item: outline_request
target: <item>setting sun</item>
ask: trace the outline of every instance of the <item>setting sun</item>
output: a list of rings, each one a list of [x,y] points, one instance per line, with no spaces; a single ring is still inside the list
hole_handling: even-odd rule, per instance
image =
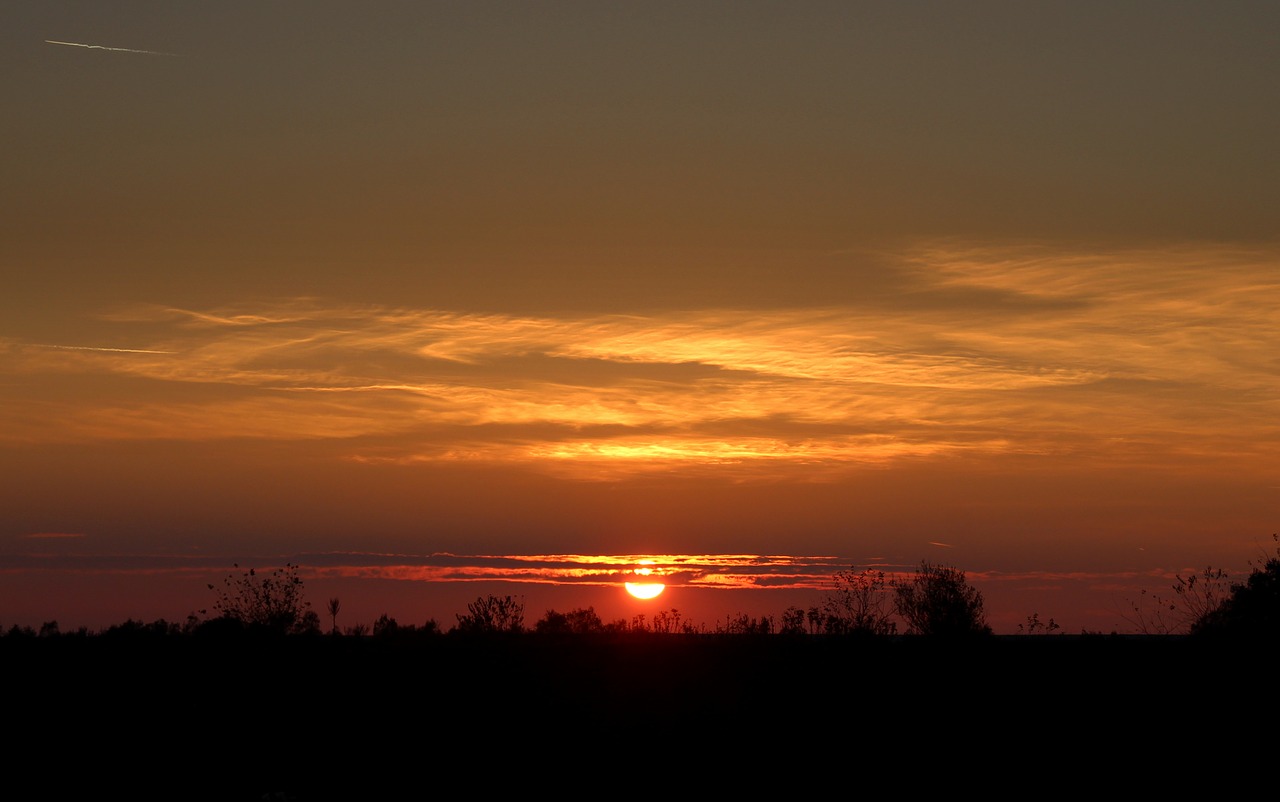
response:
[[[624,586],[628,593],[638,599],[646,600],[656,598],[665,590],[665,584],[661,582],[651,581],[625,582]],[[638,561],[639,567],[632,569],[631,573],[644,577],[650,577],[661,573],[660,569],[654,569],[655,560],[649,559],[642,559]]]
[[[636,598],[646,600],[655,598],[663,592],[665,588],[664,583],[650,582],[627,582],[624,586],[628,593]]]

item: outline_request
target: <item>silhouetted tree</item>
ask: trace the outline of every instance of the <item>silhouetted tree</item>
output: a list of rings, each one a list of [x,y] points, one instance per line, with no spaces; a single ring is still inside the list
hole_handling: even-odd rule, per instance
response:
[[[294,634],[314,636],[322,634],[322,622],[319,615],[316,611],[308,609],[303,612],[290,631]]]
[[[822,607],[824,615],[823,623],[825,631],[831,634],[890,635],[896,633],[897,625],[891,618],[894,610],[890,584],[885,572],[868,569],[858,572],[851,568],[835,574],[836,589],[827,595]]]
[[[183,634],[182,626],[168,622],[163,619],[158,619],[148,624],[138,620],[128,619],[121,624],[112,625],[102,632],[104,637],[137,640],[145,639],[152,640]]]
[[[914,634],[949,637],[989,635],[991,630],[986,621],[982,594],[967,582],[963,571],[954,567],[938,566],[922,561],[913,579],[894,582],[894,608]]]
[[[825,615],[819,606],[815,605],[808,608],[806,614],[809,625],[810,634],[816,634],[822,632],[824,628]]]
[[[7,637],[18,639],[32,639],[38,637],[37,633],[31,626],[20,626],[14,623],[7,632]]]
[[[246,626],[265,628],[281,632],[306,631],[319,627],[318,617],[313,613],[309,618],[306,614],[310,605],[304,598],[303,580],[297,575],[297,565],[287,563],[284,568],[277,569],[266,575],[262,575],[252,568],[237,575],[233,573],[224,578],[222,586],[207,585],[218,596],[214,606],[222,618],[235,620]]]
[[[498,596],[491,595],[479,598],[468,606],[467,615],[457,614],[456,631],[464,633],[519,633],[523,631],[524,603],[512,596]]]
[[[375,637],[386,637],[393,636],[400,628],[395,618],[391,617],[384,613],[375,621],[372,627],[372,635]]]
[[[1038,613],[1034,613],[1027,617],[1025,624],[1019,624],[1018,627],[1019,634],[1049,634],[1061,628],[1052,617],[1047,623],[1041,621]]]
[[[806,630],[805,626],[806,616],[805,610],[795,606],[790,606],[783,611],[782,616],[782,623],[779,632],[785,635],[800,635],[805,634]]]
[[[1139,594],[1139,600],[1130,602],[1131,614],[1124,616],[1141,634],[1154,635],[1186,634],[1195,630],[1199,623],[1216,611],[1231,592],[1229,576],[1225,570],[1208,566],[1201,573],[1187,576],[1175,575],[1175,582],[1172,586],[1173,596],[1165,596],[1142,589]]]
[[[535,632],[542,634],[597,634],[604,631],[604,624],[592,607],[571,610],[567,613],[560,613],[551,608],[535,625]]]
[[[555,635],[564,634],[570,634],[571,631],[566,614],[557,611],[553,609],[548,609],[542,618],[537,621],[534,626],[534,631],[539,634]]]
[[[1195,621],[1190,630],[1195,635],[1226,635],[1273,639],[1280,638],[1280,547],[1275,553],[1254,564],[1245,582],[1232,585],[1229,594],[1222,602]],[[1273,539],[1280,540],[1280,536],[1273,535]]]
[[[340,600],[335,597],[328,600],[327,609],[332,621],[331,634],[339,634],[338,627],[336,621],[338,613],[340,609]]]
[[[739,613],[727,618],[723,625],[717,624],[716,633],[734,635],[767,635],[773,632],[773,620],[769,617],[763,616],[758,619],[745,613]]]
[[[677,609],[673,608],[669,611],[660,611],[654,614],[651,625],[652,631],[659,633],[668,634],[679,632],[680,628],[681,614]]]

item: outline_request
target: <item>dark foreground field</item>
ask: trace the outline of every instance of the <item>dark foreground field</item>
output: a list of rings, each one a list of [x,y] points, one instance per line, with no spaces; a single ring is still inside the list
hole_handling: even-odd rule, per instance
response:
[[[865,640],[820,637],[676,635],[608,637],[527,635],[468,639],[450,636],[411,640],[342,637],[206,640],[188,637],[112,641],[106,638],[3,639],[0,649],[7,695],[5,731],[17,737],[6,753],[12,776],[39,777],[50,798],[65,798],[87,788],[128,798],[303,799],[473,798],[575,787],[573,796],[608,795],[641,779],[695,773],[718,788],[788,781],[793,789],[824,776],[899,773],[926,784],[961,769],[993,778],[1035,766],[1045,772],[1125,772],[1158,759],[1166,771],[1178,768],[1187,743],[1195,743],[1197,769],[1226,765],[1259,743],[1247,733],[1261,724],[1268,743],[1272,738],[1274,663],[1264,645],[1152,637],[1080,636],[993,637],[970,643],[935,642],[920,638]]]

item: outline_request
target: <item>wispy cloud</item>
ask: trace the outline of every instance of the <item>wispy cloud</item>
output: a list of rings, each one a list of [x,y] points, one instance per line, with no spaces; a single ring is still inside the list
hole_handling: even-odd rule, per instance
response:
[[[430,597],[435,605],[455,603],[454,610],[437,609],[426,614],[447,618],[478,593],[564,590],[573,595],[589,589],[620,591],[628,581],[662,582],[668,589],[712,594],[747,593],[765,603],[777,592],[791,592],[771,612],[778,615],[788,605],[817,606],[836,587],[839,572],[873,570],[893,581],[911,581],[918,565],[891,562],[875,556],[720,554],[517,554],[391,553],[351,551],[241,554],[236,557],[210,553],[94,553],[68,547],[53,551],[51,543],[38,552],[0,551],[0,575],[37,576],[47,584],[81,585],[90,580],[96,588],[146,580],[193,591],[176,604],[201,606],[205,586],[239,570],[235,565],[265,569],[291,563],[311,589],[324,582],[329,587],[345,587],[358,596],[362,587],[385,588],[388,582],[402,585],[409,598]],[[1097,600],[1084,614],[1106,628],[1126,630],[1126,615],[1142,592],[1166,593],[1178,576],[1196,575],[1198,568],[1187,566],[1127,570],[995,570],[970,563],[964,566],[966,580],[986,596],[989,609],[1056,611],[1066,600],[1086,596]],[[1026,621],[1019,615],[1005,613],[999,624],[1007,632]],[[1080,624],[1059,618],[1059,623],[1070,629]],[[414,587],[433,589],[426,595]]]
[[[774,587],[829,588],[835,572],[849,567],[849,560],[828,556],[744,555],[465,555],[440,554],[426,555],[382,555],[328,554],[310,556],[316,576],[372,578],[440,582],[504,582],[565,585],[613,586],[635,579],[643,568],[645,581],[660,581],[670,586],[737,589]]]
[[[265,568],[288,562],[299,566],[299,575],[306,579],[382,580],[444,584],[497,583],[583,587],[614,587],[635,579],[642,567],[645,581],[660,581],[670,587],[716,590],[808,590],[824,592],[834,589],[838,572],[871,570],[884,573],[888,579],[910,581],[918,565],[891,563],[878,558],[821,555],[697,554],[517,554],[383,553],[345,551],[258,555],[238,558],[238,565]],[[37,571],[105,575],[223,576],[232,568],[228,557],[216,555],[50,553],[30,554],[0,553],[0,573]],[[986,591],[1008,588],[1047,590],[1073,586],[1133,593],[1142,586],[1165,588],[1179,575],[1196,574],[1197,568],[1184,566],[1176,568],[1100,571],[1022,571],[966,570],[966,579]]]
[[[526,316],[325,304],[316,299],[208,310],[145,307],[114,313],[106,320],[152,331],[154,339],[132,348],[34,346],[8,340],[0,350],[8,374],[25,382],[22,395],[5,399],[11,411],[0,438],[32,441],[107,438],[203,439],[229,437],[342,440],[346,458],[369,462],[480,460],[512,462],[598,478],[669,466],[728,466],[772,472],[785,465],[828,467],[975,454],[1071,454],[1156,465],[1183,456],[1257,459],[1280,439],[1280,286],[1278,253],[1207,247],[1085,254],[1040,248],[996,249],[949,245],[925,247],[902,256],[913,296],[929,297],[928,303],[763,310],[714,309],[638,315]],[[80,376],[90,384],[115,376],[111,389],[86,397],[43,397],[32,389],[41,375]],[[966,304],[975,291],[1021,302]]]
[[[678,586],[729,589],[784,587],[801,588],[828,588],[835,573],[850,567],[850,559],[831,556],[758,555],[746,554],[660,555],[644,554],[587,555],[575,554],[492,555],[337,552],[318,552],[289,555],[265,555],[239,560],[240,564],[263,567],[287,562],[296,563],[307,578],[372,579],[442,583],[507,582],[513,583],[588,586],[615,586],[636,578],[641,567],[647,580]],[[215,556],[52,554],[0,554],[0,571],[54,570],[94,573],[198,573],[212,570],[226,572],[228,558]]]

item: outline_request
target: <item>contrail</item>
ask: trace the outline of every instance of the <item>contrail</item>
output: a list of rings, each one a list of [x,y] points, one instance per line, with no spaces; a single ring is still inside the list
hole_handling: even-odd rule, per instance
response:
[[[123,48],[52,40],[43,40],[47,43],[66,46],[70,46],[108,51],[129,53],[168,56],[176,56],[179,54],[136,49]]]
[[[47,344],[33,344],[33,347],[67,350],[79,350],[105,352],[130,353],[153,354],[171,354],[176,352],[170,351],[118,348],[102,347],[80,346],[57,345]]]

